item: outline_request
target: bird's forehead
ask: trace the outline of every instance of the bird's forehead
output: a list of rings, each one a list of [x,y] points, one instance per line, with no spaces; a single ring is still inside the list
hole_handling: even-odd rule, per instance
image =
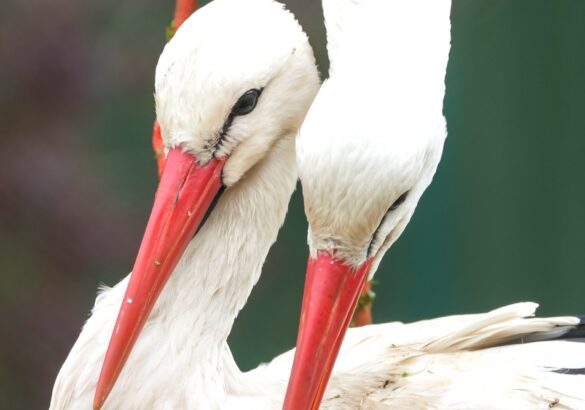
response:
[[[443,122],[441,114],[428,120],[401,115],[402,111],[392,110],[374,90],[361,88],[353,84],[343,87],[331,80],[323,85],[301,129],[297,147],[299,170],[307,195],[321,196],[319,192],[328,191],[328,197],[323,196],[323,200],[339,201],[341,195],[363,203],[366,207],[368,202],[378,201],[386,202],[408,190],[417,182],[425,168],[434,161],[434,152],[442,146],[444,134],[438,131]],[[355,105],[368,104],[368,109],[361,109]]]
[[[299,155],[299,170],[303,186],[303,196],[317,208],[328,209],[332,213],[346,207],[349,212],[357,212],[356,217],[371,215],[376,220],[384,213],[396,198],[413,187],[420,178],[423,171],[427,153],[425,145],[409,144],[397,145],[391,148],[377,141],[357,139],[354,143],[338,144],[333,142]]]
[[[399,195],[416,183],[426,165],[430,153],[435,147],[428,140],[405,134],[392,130],[380,128],[370,128],[348,123],[344,128],[337,125],[320,127],[308,130],[303,126],[298,145],[298,156],[299,170],[303,183],[312,181],[309,186],[316,191],[327,190],[330,195],[342,195],[357,198],[366,194],[370,202],[379,198],[384,201],[390,200],[395,195]]]

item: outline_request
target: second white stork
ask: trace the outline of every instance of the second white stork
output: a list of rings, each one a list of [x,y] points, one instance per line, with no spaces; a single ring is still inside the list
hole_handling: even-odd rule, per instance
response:
[[[340,347],[365,280],[371,279],[385,253],[405,229],[423,193],[430,183],[440,159],[446,134],[446,124],[442,113],[446,71],[450,46],[450,0],[323,0],[331,65],[330,78],[322,86],[301,129],[297,144],[298,164],[309,227],[308,241],[310,251],[295,358],[284,406],[286,410],[317,409],[325,392]],[[528,368],[523,360],[497,362],[502,372],[498,377],[491,366],[495,356],[521,355],[524,347],[517,346],[450,356],[451,370],[433,368],[434,359],[425,356],[425,350],[393,342],[406,356],[423,357],[415,372],[423,374],[388,390],[386,382],[353,396],[360,403],[388,403],[391,408],[524,408],[545,407],[554,402],[553,397],[573,408],[583,404],[585,397],[585,376],[574,375],[561,382],[551,374],[538,377],[546,368],[551,371],[556,367],[536,363],[541,356],[557,360],[565,366],[583,367],[584,344],[567,342],[528,346],[524,358],[539,354]],[[353,359],[371,363],[380,375],[396,374],[396,357],[376,351],[366,358]],[[465,349],[467,336],[439,326],[436,331]],[[501,396],[497,399],[462,394],[457,383],[474,391],[496,389]],[[387,335],[375,335],[388,343],[407,329],[396,328]],[[464,363],[471,358],[478,367],[473,371]],[[505,332],[515,332],[513,323],[507,323]],[[426,346],[446,346],[427,339]],[[398,368],[410,375],[414,371],[403,366]],[[349,358],[342,356],[337,360],[344,362]],[[532,379],[521,387],[517,384]],[[494,332],[504,329],[496,325]]]

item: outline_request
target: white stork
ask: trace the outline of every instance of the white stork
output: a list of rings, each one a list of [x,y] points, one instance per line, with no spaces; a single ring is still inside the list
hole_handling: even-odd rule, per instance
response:
[[[288,410],[318,408],[364,281],[372,278],[384,254],[401,234],[409,221],[421,196],[433,178],[440,159],[446,134],[446,124],[442,113],[445,90],[445,77],[450,47],[450,0],[323,0],[331,65],[330,78],[322,86],[301,129],[297,143],[297,158],[309,228],[308,240],[310,252],[295,358],[284,406]],[[477,383],[483,389],[491,389],[490,383],[501,384],[505,376],[493,382],[491,370],[486,366],[484,380],[468,375],[455,357],[451,357],[454,369],[462,370],[458,376],[448,372],[441,376],[430,366],[433,376],[426,374],[417,388],[415,377],[409,383],[411,391],[375,393],[362,398],[381,397],[390,404],[411,403],[408,407],[395,406],[390,408],[500,408],[528,408],[536,402],[546,405],[552,401],[539,394],[542,384],[526,385],[522,394],[517,394],[516,387],[499,386],[507,398],[516,397],[509,406],[502,401],[486,400],[448,392],[443,396],[438,385],[452,377]],[[585,375],[567,380],[562,402],[567,404],[574,393],[574,403],[585,405]],[[395,374],[395,361],[380,355],[377,369],[386,368],[381,374]],[[553,357],[557,346],[544,344],[526,350]],[[567,359],[565,352],[583,350],[583,346],[572,344],[557,353],[560,359]],[[483,361],[495,354],[488,352],[475,352],[474,360]],[[518,372],[518,381],[529,378],[533,374]],[[574,365],[583,364],[583,353],[580,360],[575,358]],[[523,363],[508,362],[510,368]],[[428,368],[420,366],[419,370],[425,374]],[[513,347],[514,355],[522,349]]]
[[[168,156],[153,208],[131,276],[98,296],[91,316],[60,371],[54,386],[51,409],[82,409],[107,407],[113,409],[163,408],[224,408],[231,396],[228,386],[239,374],[225,343],[233,323],[259,276],[264,259],[281,226],[297,179],[294,144],[297,131],[319,86],[319,77],[307,38],[294,16],[273,0],[216,0],[194,13],[180,28],[165,48],[157,65],[155,81],[156,111]]]
[[[319,84],[311,50],[302,31],[291,15],[273,0],[217,0],[190,17],[167,46],[157,66],[156,87],[157,116],[160,121],[169,157],[132,276],[99,294],[91,316],[56,379],[51,404],[51,409],[83,409],[104,407],[114,409],[173,408],[276,409],[281,406],[294,352],[287,353],[248,373],[240,372],[225,342],[233,322],[259,276],[261,266],[283,220],[295,182],[294,135]],[[378,403],[367,398],[375,392],[397,387],[409,379],[403,369],[418,361],[407,357],[406,350],[418,357],[443,357],[445,366],[452,366],[453,355],[469,357],[470,368],[482,367],[481,361],[471,359],[474,353],[459,350],[500,343],[539,332],[543,335],[566,332],[576,322],[576,318],[522,319],[533,314],[534,306],[525,303],[485,314],[443,319],[409,325],[391,324],[374,326],[350,332],[342,350],[344,359],[339,362],[323,407],[337,410]],[[566,367],[563,361],[556,358],[524,359],[528,366]],[[200,222],[223,183],[226,188],[205,223]],[[99,384],[98,379],[111,335],[112,339]],[[556,374],[552,377],[561,382],[566,375]],[[379,368],[381,358],[390,367]],[[504,374],[512,374],[517,368],[507,369]],[[386,372],[390,368],[402,373]]]

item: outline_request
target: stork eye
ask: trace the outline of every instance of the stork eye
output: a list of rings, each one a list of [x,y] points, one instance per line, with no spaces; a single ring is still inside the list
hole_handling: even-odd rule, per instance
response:
[[[409,191],[407,191],[398,197],[391,206],[390,205],[389,211],[392,211],[398,208],[406,199],[408,195]]]
[[[245,92],[238,100],[234,106],[232,110],[232,115],[237,116],[249,114],[256,106],[259,97],[262,91],[258,89],[252,89]]]

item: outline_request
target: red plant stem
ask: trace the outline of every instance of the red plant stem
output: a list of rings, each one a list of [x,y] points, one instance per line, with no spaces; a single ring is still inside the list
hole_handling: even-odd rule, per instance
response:
[[[160,131],[160,127],[157,121],[155,120],[153,125],[152,144],[155,155],[155,157],[157,164],[159,180],[162,175],[164,168],[166,160],[164,153],[164,145],[162,140],[162,136]]]
[[[176,3],[174,19],[175,27],[175,32],[183,23],[197,8],[197,0],[177,0]]]
[[[197,0],[176,0],[174,19],[172,26],[172,35],[197,8]],[[164,154],[164,146],[160,129],[159,123],[155,120],[154,122],[152,138],[152,143],[157,163],[158,173],[159,179],[164,169],[166,160]]]
[[[368,301],[365,305],[361,306],[358,304],[354,313],[351,323],[353,327],[358,327],[366,325],[372,324],[372,304],[370,299],[368,297]],[[370,292],[371,288],[371,283],[369,281],[365,283],[360,295],[360,300]]]

